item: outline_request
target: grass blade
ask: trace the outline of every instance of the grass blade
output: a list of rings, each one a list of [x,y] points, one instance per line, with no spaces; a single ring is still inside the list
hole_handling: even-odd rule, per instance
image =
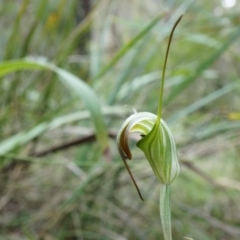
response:
[[[230,84],[208,95],[197,101],[185,108],[172,115],[168,120],[168,122],[174,122],[183,117],[186,116],[191,113],[206,105],[215,100],[230,92],[240,86],[239,85],[239,84],[235,82]]]
[[[239,38],[240,34],[240,28],[237,28],[234,32],[229,38],[228,40],[224,42],[220,48],[216,50],[215,51],[207,60],[200,64],[198,68],[193,72],[195,73],[184,80],[184,81],[171,91],[168,97],[164,102],[167,104],[173,100],[174,100],[176,96],[180,93],[200,76],[200,74],[218,59],[222,53],[227,50],[228,46],[229,47]]]
[[[100,145],[102,151],[106,150],[108,146],[108,140],[106,128],[102,114],[101,109],[98,98],[92,89],[84,82],[79,78],[67,71],[58,67],[53,64],[48,63],[44,60],[40,59],[30,59],[26,60],[22,59],[24,60],[19,60],[4,62],[0,64],[0,77],[12,72],[20,70],[34,70],[32,69],[39,70],[50,70],[54,72],[59,76],[61,81],[83,100],[86,105],[92,116],[92,120],[95,126],[96,135]]]
[[[98,79],[104,76],[108,71],[112,69],[113,66],[134,46],[140,40],[158,23],[161,18],[162,18],[163,14],[162,13],[158,15],[144,28],[144,29],[131,40],[120,49],[109,63],[105,66],[100,71],[93,79],[94,80]]]

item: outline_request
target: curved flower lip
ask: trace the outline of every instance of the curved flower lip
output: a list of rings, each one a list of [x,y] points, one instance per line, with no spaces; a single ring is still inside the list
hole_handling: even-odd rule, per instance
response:
[[[151,130],[152,129],[157,118],[157,116],[151,113],[147,112],[140,112],[132,115],[125,120],[120,129],[117,136],[117,142],[119,151],[122,158],[123,159],[127,159],[131,160],[132,159],[132,155],[129,148],[128,143],[128,138],[130,133],[133,132],[139,132],[144,135],[147,135]]]
[[[140,191],[136,182],[127,163],[127,159],[131,160],[132,156],[131,152],[129,148],[128,141],[129,134],[132,132],[139,132],[144,135],[147,135],[152,129],[157,118],[157,116],[151,113],[147,112],[140,112],[134,114],[127,118],[123,124],[122,125],[118,133],[117,138],[118,149],[121,156],[123,160],[125,166],[136,188],[141,199],[142,200],[144,201]]]

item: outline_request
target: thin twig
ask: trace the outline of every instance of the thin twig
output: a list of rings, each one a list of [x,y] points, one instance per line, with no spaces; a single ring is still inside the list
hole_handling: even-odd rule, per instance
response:
[[[68,148],[75,147],[73,146],[81,145],[93,142],[96,140],[96,135],[93,133],[90,134],[86,136],[75,139],[68,142],[66,142],[62,144],[57,145],[38,152],[32,153],[31,156],[38,157],[42,157],[47,155],[53,153],[64,150]],[[109,137],[112,138],[116,138],[116,134],[118,134],[114,131],[109,131],[108,134]]]

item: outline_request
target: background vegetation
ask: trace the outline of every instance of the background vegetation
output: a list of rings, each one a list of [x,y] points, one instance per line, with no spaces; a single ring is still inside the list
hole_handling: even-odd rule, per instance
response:
[[[159,216],[159,185],[142,153],[134,147],[138,136],[132,135],[132,147],[134,159],[130,164],[146,202],[140,200],[119,156],[115,141],[116,134],[124,119],[132,113],[133,109],[157,113],[160,78],[168,36],[173,23],[181,13],[186,12],[175,34],[168,62],[163,115],[173,131],[177,144],[182,172],[172,185],[172,210],[173,238],[178,239],[211,240],[240,239],[240,174],[239,148],[240,142],[240,79],[240,31],[239,2],[229,9],[219,1],[168,1],[154,0],[144,1],[110,0],[92,1],[91,9],[88,1],[70,0],[14,0],[10,1],[0,0],[0,77],[0,217],[0,239],[18,240],[29,239],[75,239],[82,240],[105,239],[130,240],[163,239]]]

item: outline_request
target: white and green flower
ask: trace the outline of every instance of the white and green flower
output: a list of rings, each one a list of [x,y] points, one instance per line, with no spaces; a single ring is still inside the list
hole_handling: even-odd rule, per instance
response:
[[[127,161],[132,159],[132,155],[128,143],[130,133],[135,132],[139,132],[142,137],[137,143],[137,145],[144,153],[155,175],[162,185],[162,189],[160,197],[160,214],[163,230],[165,240],[172,240],[171,228],[170,197],[170,185],[178,175],[180,171],[177,154],[175,141],[172,133],[165,121],[161,118],[165,71],[171,40],[175,29],[182,17],[182,15],[176,22],[171,32],[168,44],[162,73],[162,77],[158,109],[158,113],[157,115],[147,112],[143,112],[135,113],[126,119],[122,125],[118,133],[117,138],[118,149],[126,167],[141,199],[144,200],[128,166]]]
[[[134,114],[127,118],[121,127],[117,136],[118,149],[123,160],[129,159],[130,160],[132,159],[132,155],[128,145],[128,138],[130,133],[135,132],[139,132],[143,138],[137,142],[137,146],[143,151],[152,169],[159,181],[163,184],[170,184],[176,178],[180,171],[177,155],[175,141],[173,135],[171,131],[163,119],[162,118],[159,122],[155,122],[158,120],[157,116],[151,113],[147,112],[140,112]]]

